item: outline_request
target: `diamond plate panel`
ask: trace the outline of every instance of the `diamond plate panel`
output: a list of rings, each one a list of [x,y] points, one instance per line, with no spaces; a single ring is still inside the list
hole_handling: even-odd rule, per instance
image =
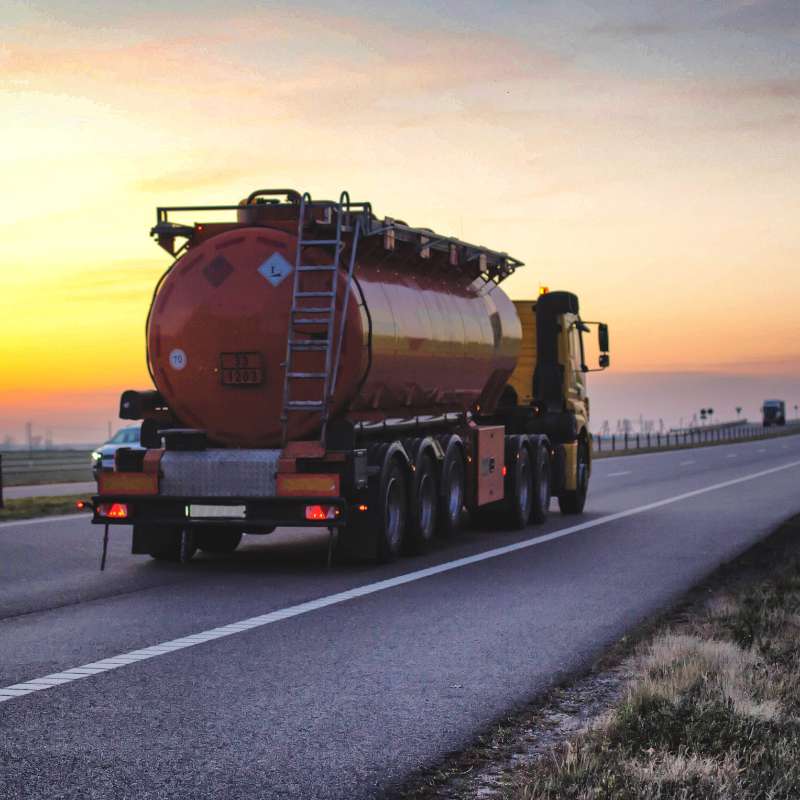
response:
[[[165,496],[250,497],[272,497],[276,495],[276,474],[281,450],[245,450],[214,449],[198,452],[166,451],[161,460],[163,475],[161,482],[161,494]]]

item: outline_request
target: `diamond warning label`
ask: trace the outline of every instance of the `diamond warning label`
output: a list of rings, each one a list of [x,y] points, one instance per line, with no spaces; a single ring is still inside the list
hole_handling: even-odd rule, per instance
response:
[[[286,258],[276,251],[258,267],[258,272],[276,288],[291,272],[293,268]]]

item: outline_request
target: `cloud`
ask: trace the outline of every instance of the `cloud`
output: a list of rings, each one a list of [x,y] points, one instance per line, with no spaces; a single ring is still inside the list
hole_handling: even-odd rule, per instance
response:
[[[736,30],[751,35],[775,34],[792,35],[800,31],[800,9],[796,0],[712,0],[703,4],[691,3],[684,5],[652,4],[648,14],[648,7],[643,4],[636,7],[634,19],[628,8],[625,15],[598,23],[588,28],[588,34],[621,40],[681,35],[694,35],[716,31]]]
[[[719,14],[716,21],[719,26],[741,30],[750,33],[756,32],[790,34],[800,32],[800,8],[796,0],[741,0]]]
[[[653,21],[628,22],[624,21],[599,23],[589,28],[587,33],[614,38],[623,38],[621,39],[671,35],[687,30],[684,25],[663,20]]]
[[[243,178],[251,178],[253,170],[242,168],[218,168],[207,164],[203,166],[196,166],[141,178],[135,182],[133,188],[139,191],[151,193],[168,192],[178,192],[219,185]]]
[[[746,96],[758,99],[763,98],[781,100],[800,100],[800,77],[796,78],[769,79],[744,83],[733,88],[739,96]]]
[[[397,103],[410,103],[415,96],[432,105],[440,93],[468,91],[512,80],[552,77],[563,69],[568,60],[514,38],[486,32],[478,43],[472,34],[444,30],[420,32],[400,29],[372,18],[337,16],[320,12],[288,15],[273,9],[227,20],[224,26],[201,17],[179,36],[148,33],[122,35],[112,30],[100,36],[70,29],[37,28],[21,32],[0,56],[0,85],[28,86],[30,90],[60,92],[96,99],[112,108],[118,106],[161,117],[164,121],[179,121],[181,111],[225,121],[277,121],[315,114],[350,114],[364,120],[370,112],[391,114]],[[313,47],[298,44],[313,41]]]

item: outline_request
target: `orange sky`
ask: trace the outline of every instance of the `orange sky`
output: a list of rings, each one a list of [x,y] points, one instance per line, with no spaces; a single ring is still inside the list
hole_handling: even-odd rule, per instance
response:
[[[511,2],[490,16],[479,3],[408,3],[402,15],[374,3],[272,3],[261,8],[233,0],[223,20],[209,3],[118,4],[13,1],[0,25],[0,173],[3,177],[0,199],[0,433],[18,436],[25,418],[53,428],[61,439],[104,431],[119,389],[145,385],[143,326],[152,286],[169,261],[148,237],[157,205],[232,203],[256,187],[291,186],[330,198],[346,187],[355,199],[371,199],[376,211],[511,252],[528,263],[507,285],[512,297],[536,293],[539,284],[578,291],[586,317],[607,319],[612,328],[614,369],[620,373],[685,371],[790,377],[800,368],[799,264],[800,17],[787,3],[755,0],[660,8],[663,4]]]

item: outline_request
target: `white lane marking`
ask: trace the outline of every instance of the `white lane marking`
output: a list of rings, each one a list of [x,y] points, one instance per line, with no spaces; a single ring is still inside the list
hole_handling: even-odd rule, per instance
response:
[[[620,472],[609,473],[606,477],[611,477],[622,476],[631,474],[631,471],[618,471]]]
[[[679,466],[687,466],[696,463],[696,461],[694,460],[688,460],[680,462]]]
[[[0,523],[0,529],[8,527],[14,527],[54,522],[59,522],[67,520],[92,519],[90,514],[71,513],[73,514],[47,516],[21,520],[4,522]]]
[[[759,448],[757,451],[758,453],[762,453],[766,452],[766,448]]]
[[[369,584],[194,634],[129,652],[6,687],[0,688],[0,703],[18,697],[120,668],[136,661],[144,661],[161,655],[271,624],[427,578],[506,555],[618,520],[623,519],[789,469],[800,466],[800,460],[789,463],[604,516],[533,538]]]
[[[730,454],[727,454],[726,458],[737,458],[739,454],[733,453]]]

